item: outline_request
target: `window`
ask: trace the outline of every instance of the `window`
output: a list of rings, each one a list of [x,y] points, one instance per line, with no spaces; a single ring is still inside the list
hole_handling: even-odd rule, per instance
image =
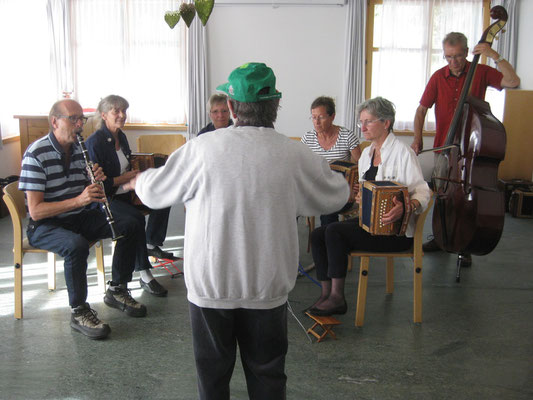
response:
[[[453,31],[462,32],[467,36],[470,50],[474,47],[483,33],[484,26],[488,26],[490,1],[484,0],[370,0],[368,9],[367,28],[366,98],[381,96],[394,102],[396,106],[396,115],[395,130],[412,130],[414,115],[427,82],[432,74],[438,69],[446,65],[442,52],[442,40],[446,34]],[[434,113],[428,111],[425,130],[435,130]]]
[[[0,0],[0,36],[12,40],[2,40],[0,44],[0,54],[4,55],[0,73],[0,119],[3,137],[18,133],[18,122],[12,115],[47,115],[53,102],[61,98],[63,91],[71,92],[84,108],[95,108],[102,97],[111,94],[121,95],[129,101],[128,122],[182,124],[186,123],[186,29],[182,23],[171,30],[163,19],[166,11],[175,9],[180,5],[170,0]]]

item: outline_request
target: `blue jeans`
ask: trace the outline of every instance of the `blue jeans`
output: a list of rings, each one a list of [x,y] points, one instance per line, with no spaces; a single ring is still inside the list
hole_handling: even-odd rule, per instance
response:
[[[111,237],[111,231],[104,212],[99,209],[93,209],[63,218],[50,218],[39,221],[31,221],[28,225],[27,234],[29,242],[32,246],[53,252],[64,258],[64,272],[69,298],[70,307],[76,307],[85,303],[87,298],[87,260],[89,253],[89,246],[90,242],[100,239]],[[131,282],[135,259],[135,245],[139,236],[145,237],[143,232],[138,230],[136,223],[131,218],[118,220],[114,215],[116,231],[125,236],[117,241],[112,262],[112,281],[117,284]]]
[[[271,309],[223,309],[201,308],[189,302],[194,352],[196,362],[199,396],[200,400],[230,400],[230,382],[236,359],[236,350],[238,345],[246,379],[249,398],[253,400],[281,400],[286,398],[286,390],[285,359],[288,347],[287,328],[287,304]]]
[[[136,245],[135,271],[139,271],[148,269],[152,267],[148,259],[146,243],[156,246],[161,246],[165,240],[168,224],[170,210],[170,206],[169,208],[154,210],[146,208],[150,213],[146,230],[146,236],[141,234]],[[114,197],[109,204],[115,219],[130,218],[135,220],[138,227],[141,231],[145,232],[145,217],[141,210],[131,203],[131,197],[130,193],[125,193]]]

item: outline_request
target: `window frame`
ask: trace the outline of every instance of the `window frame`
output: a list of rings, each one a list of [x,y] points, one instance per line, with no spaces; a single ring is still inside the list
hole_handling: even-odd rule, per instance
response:
[[[365,98],[369,99],[372,92],[372,74],[373,54],[380,49],[373,46],[374,40],[374,24],[375,6],[379,4],[383,4],[383,0],[367,0],[367,5],[365,51]],[[483,14],[483,31],[490,25],[490,16],[491,0],[482,0]],[[413,130],[395,130],[395,134],[399,135],[408,136],[414,135]],[[429,131],[423,130],[423,136],[435,136],[435,130],[431,130]],[[487,62],[486,57],[482,55],[480,63],[486,64]],[[413,110],[413,120],[414,118],[414,114],[415,110]]]

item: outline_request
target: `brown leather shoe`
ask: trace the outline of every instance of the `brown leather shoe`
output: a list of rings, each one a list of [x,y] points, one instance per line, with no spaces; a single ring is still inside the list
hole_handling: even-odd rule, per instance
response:
[[[432,239],[428,241],[424,243],[423,242],[422,249],[425,252],[432,252],[441,251],[441,249],[436,242],[435,239]]]

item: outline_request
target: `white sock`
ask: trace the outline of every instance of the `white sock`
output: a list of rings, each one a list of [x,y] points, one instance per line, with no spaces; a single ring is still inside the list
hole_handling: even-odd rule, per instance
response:
[[[150,270],[151,269],[140,270],[140,276],[142,280],[146,283],[148,283],[152,280],[154,279],[154,278]]]
[[[155,247],[155,246],[151,244],[147,244],[147,249],[154,249]]]

